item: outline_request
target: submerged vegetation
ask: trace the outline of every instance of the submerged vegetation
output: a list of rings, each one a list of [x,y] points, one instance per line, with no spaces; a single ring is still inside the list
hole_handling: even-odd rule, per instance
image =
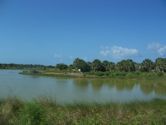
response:
[[[150,102],[138,102],[127,104],[86,104],[63,105],[59,105],[52,101],[45,99],[41,99],[37,101],[29,102],[25,102],[15,99],[8,99],[4,100],[1,100],[0,105],[0,124],[3,125],[129,125],[127,124],[134,125],[165,125],[166,123],[166,101],[160,100],[154,100]]]

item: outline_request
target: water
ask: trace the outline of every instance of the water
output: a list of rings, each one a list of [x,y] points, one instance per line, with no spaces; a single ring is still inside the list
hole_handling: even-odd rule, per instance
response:
[[[42,97],[50,98],[58,103],[62,104],[67,103],[69,104],[74,103],[106,103],[110,102],[121,103],[139,101],[149,101],[153,99],[166,99],[166,87],[165,80],[160,79],[156,80],[139,80],[113,79],[114,80],[106,79],[83,79],[79,78],[75,79],[68,79],[49,77],[32,76],[20,75],[19,71],[7,70],[0,70],[0,99],[11,97],[15,97],[20,98],[24,100],[31,100],[36,99]]]

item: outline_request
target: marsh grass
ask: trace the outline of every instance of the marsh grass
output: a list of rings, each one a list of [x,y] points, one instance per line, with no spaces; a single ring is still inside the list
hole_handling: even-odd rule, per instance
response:
[[[13,99],[9,98],[10,99],[2,100],[0,102],[0,125],[130,125],[165,125],[166,123],[166,101],[160,100],[154,100],[150,102],[138,102],[126,104],[90,104],[82,104],[64,105],[60,105],[53,101],[48,99],[42,99],[36,100],[29,102],[24,102],[17,99]]]
[[[74,73],[67,71],[57,71],[53,70],[55,71],[45,70],[23,70],[25,71],[21,71],[20,74],[25,75],[42,76],[50,77],[63,78],[93,78],[97,79],[95,78],[110,79],[134,79],[132,78],[139,79],[143,79],[145,78],[150,80],[153,79],[159,79],[159,78],[161,79],[166,78],[166,73],[158,72],[138,72],[140,71],[134,72],[116,72],[118,71],[114,72],[92,72],[80,73],[78,72]]]

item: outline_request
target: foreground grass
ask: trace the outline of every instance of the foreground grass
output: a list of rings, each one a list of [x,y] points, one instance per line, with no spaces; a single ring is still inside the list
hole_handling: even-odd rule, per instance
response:
[[[15,99],[5,99],[7,100],[2,100],[0,103],[0,125],[165,125],[166,123],[166,101],[160,100],[154,100],[150,102],[140,102],[128,104],[101,104],[103,105],[95,104],[86,104],[64,105],[59,105],[54,102],[45,99],[45,100],[36,101],[30,102],[23,102],[19,100]]]

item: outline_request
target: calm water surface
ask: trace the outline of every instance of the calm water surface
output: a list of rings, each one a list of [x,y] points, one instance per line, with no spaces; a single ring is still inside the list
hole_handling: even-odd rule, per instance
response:
[[[153,99],[166,99],[166,87],[165,80],[136,80],[116,79],[112,80],[104,79],[68,79],[49,77],[32,76],[20,75],[18,71],[4,70],[0,70],[0,99],[8,97],[16,97],[20,98],[24,100],[31,100],[35,99],[39,97],[46,97],[55,100],[59,103],[72,103],[76,102],[77,103],[81,102],[86,103],[95,103],[93,102],[99,103],[118,102],[122,103],[126,102],[143,101],[149,101]]]

